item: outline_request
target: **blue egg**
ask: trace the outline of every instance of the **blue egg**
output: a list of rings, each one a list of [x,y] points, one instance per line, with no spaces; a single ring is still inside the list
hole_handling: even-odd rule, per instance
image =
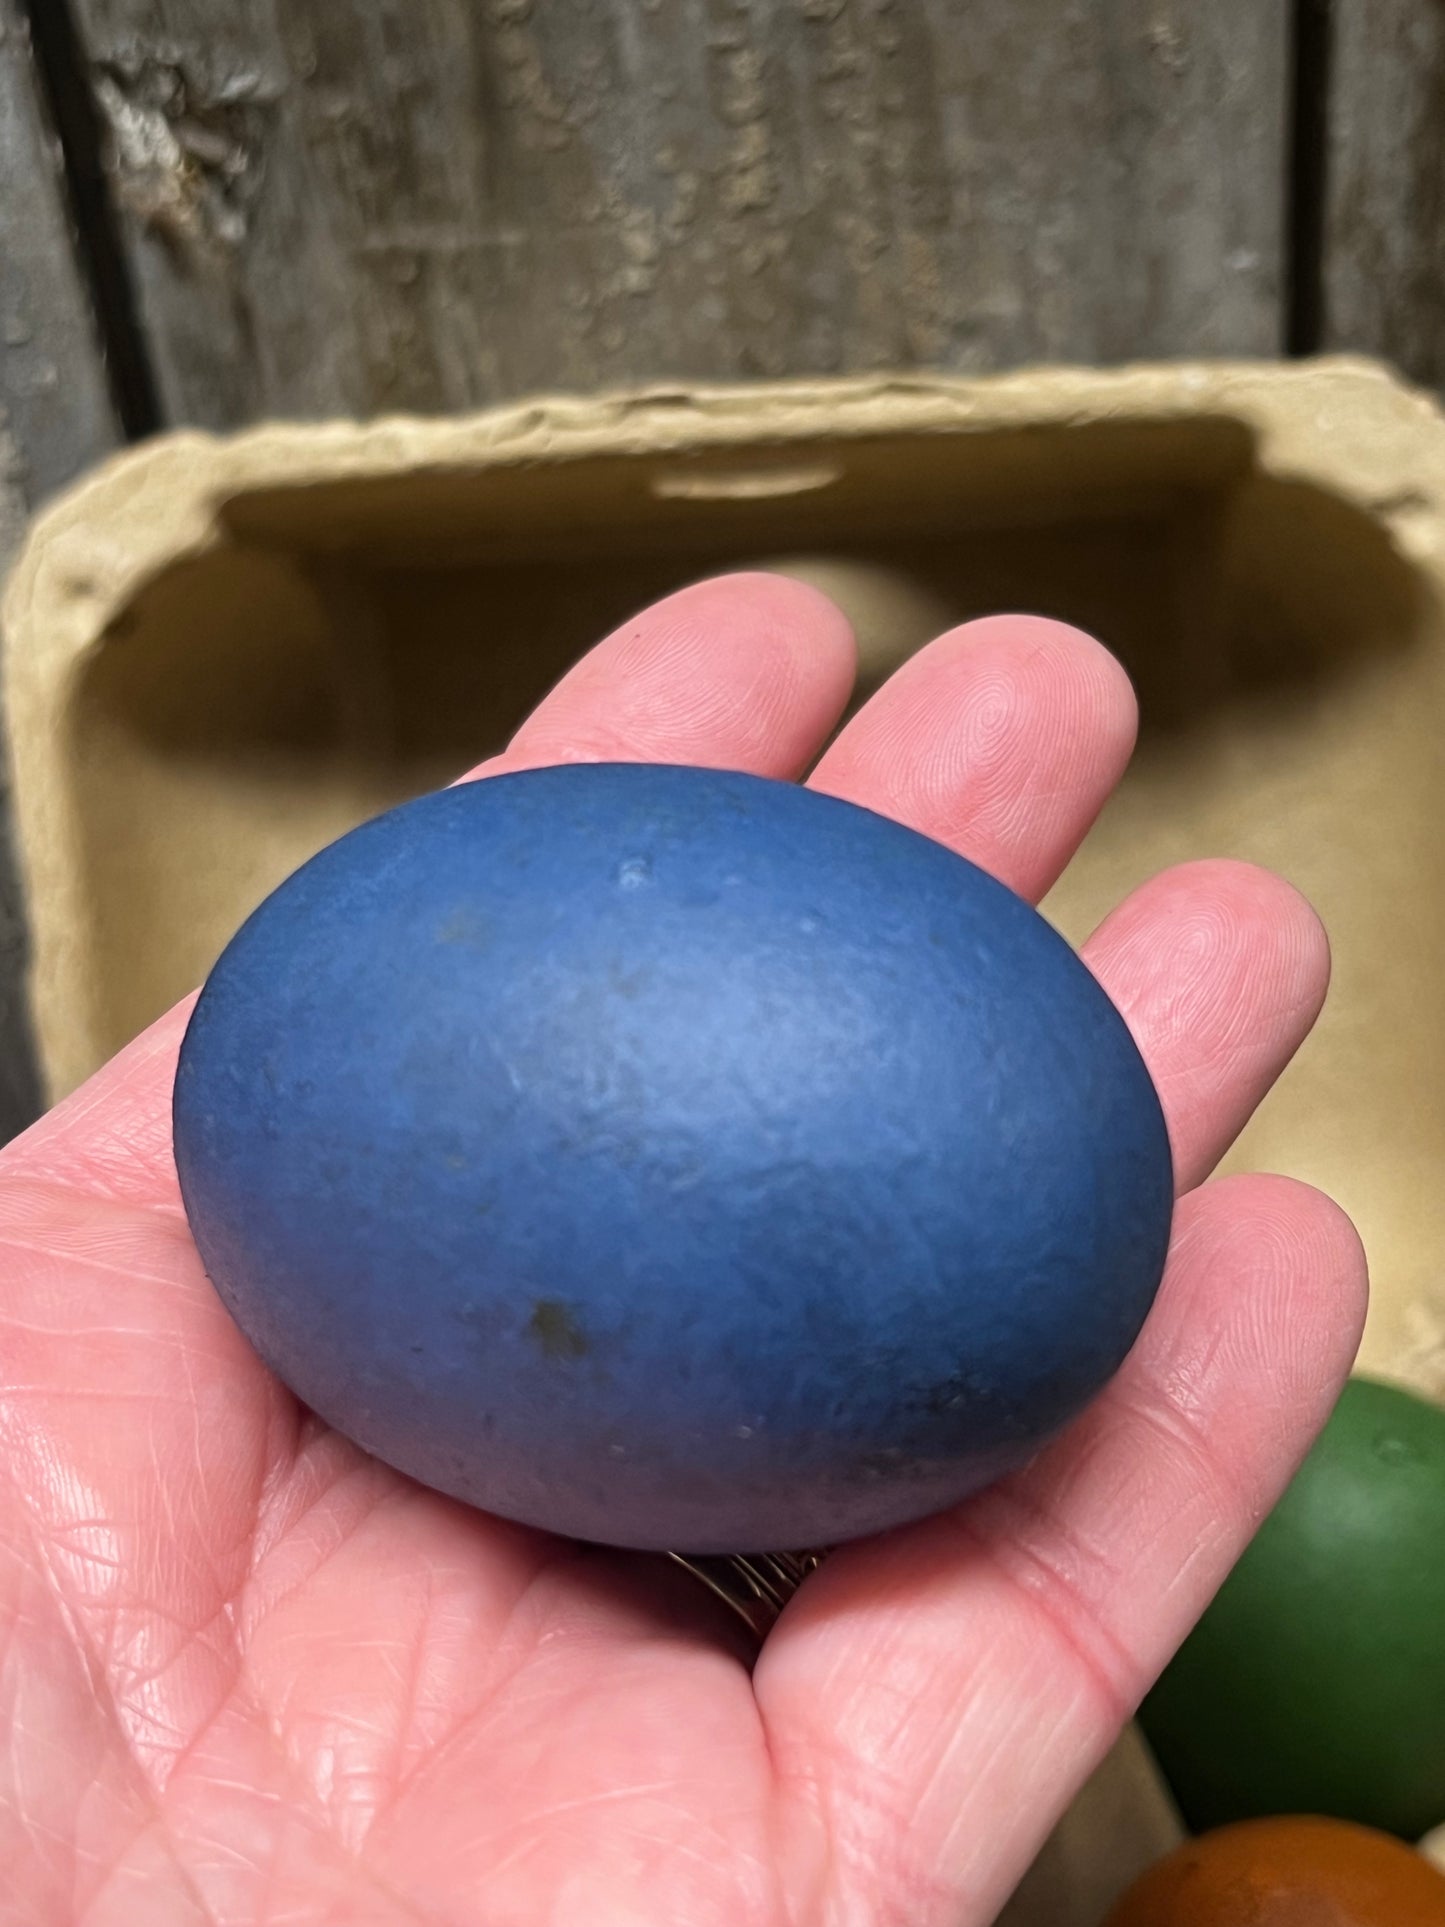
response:
[[[860,808],[790,785],[732,773],[637,765],[574,765],[457,787],[392,810],[321,852],[259,907],[216,964],[187,1030],[175,1091],[175,1148],[186,1209],[210,1278],[255,1349],[306,1404],[365,1448],[428,1485],[508,1517],[590,1541],[697,1552],[799,1548],[865,1535],[945,1508],[1026,1459],[1110,1378],[1138,1333],[1162,1274],[1171,1210],[1171,1158],[1157,1094],[1121,1016],[1060,936],[1018,896],[939,844]]]

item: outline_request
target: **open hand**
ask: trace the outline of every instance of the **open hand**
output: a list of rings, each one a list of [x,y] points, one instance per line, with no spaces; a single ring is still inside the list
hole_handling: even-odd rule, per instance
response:
[[[1110,1388],[1032,1466],[952,1513],[832,1555],[790,1604],[755,1664],[704,1589],[660,1560],[587,1551],[471,1512],[411,1484],[322,1427],[258,1364],[214,1297],[186,1230],[169,1145],[169,1091],[187,1006],[172,1013],[0,1158],[0,1919],[49,1927],[452,1923],[464,1927],[982,1927],[1198,1614],[1310,1445],[1352,1360],[1363,1312],[1364,1261],[1349,1222],[1307,1186],[1268,1176],[1202,1182],[1310,1027],[1327,984],[1327,945],[1311,910],[1281,881],[1238,863],[1208,861],[1157,876],[1113,912],[1083,953],[1132,1026],[1166,1106],[1181,1191],[1168,1276],[1140,1341]],[[1125,767],[1136,727],[1129,682],[1099,645],[1058,623],[998,617],[947,634],[907,663],[834,741],[808,780],[950,844],[1035,900],[1060,873]],[[847,701],[854,665],[847,623],[823,597],[790,581],[753,574],[698,585],[628,623],[577,666],[482,775],[564,760],[660,760],[796,777],[813,763]]]

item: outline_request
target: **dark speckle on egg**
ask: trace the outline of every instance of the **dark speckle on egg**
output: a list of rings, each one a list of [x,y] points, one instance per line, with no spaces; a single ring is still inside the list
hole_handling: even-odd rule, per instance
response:
[[[589,1349],[586,1337],[569,1308],[556,1300],[540,1299],[535,1302],[528,1324],[529,1331],[546,1357],[558,1360],[573,1360],[585,1357]]]
[[[577,1538],[690,1552],[755,1551],[840,1541],[935,1512],[1026,1459],[1109,1379],[1137,1335],[1162,1273],[1173,1189],[1160,1103],[1124,1022],[1086,969],[1035,910],[948,849],[867,811],[795,786],[721,771],[572,764],[455,788],[380,816],[315,857],[259,908],[222,955],[191,1017],[175,1091],[175,1150],[187,1212],[210,1278],[258,1352],[311,1408],[393,1466],[471,1503]]]
[[[469,906],[461,906],[449,911],[437,926],[437,941],[444,944],[463,944],[480,948],[486,944],[489,935],[484,918]]]

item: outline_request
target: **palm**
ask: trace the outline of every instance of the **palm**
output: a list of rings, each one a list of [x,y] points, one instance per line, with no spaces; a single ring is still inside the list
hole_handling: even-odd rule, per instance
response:
[[[607,1918],[605,1906],[562,1905],[579,1877],[635,1920],[650,1892],[668,1919],[687,1918],[703,1895],[719,1919],[760,1917],[768,1836],[766,1753],[745,1667],[621,1569],[433,1497],[318,1426],[252,1358],[208,1293],[174,1205],[146,1181],[130,1197],[101,1201],[67,1190],[14,1198],[11,1234],[49,1249],[26,1284],[51,1297],[72,1332],[63,1389],[47,1389],[44,1443],[25,1423],[36,1397],[11,1390],[11,1447],[30,1545],[15,1669],[16,1709],[33,1745],[63,1739],[82,1774],[73,1784],[47,1778],[44,1807],[26,1790],[12,1818],[31,1831],[33,1892],[33,1918],[58,1923],[94,1880],[119,1920],[464,1919],[483,1890],[493,1919]],[[53,1852],[53,1841],[82,1834],[100,1788],[105,1831],[84,1843],[89,1867]],[[709,1867],[699,1841],[730,1845]]]
[[[46,1923],[395,1921],[799,1923],[984,1923],[1219,1579],[1326,1413],[1357,1336],[1363,1268],[1350,1228],[1317,1193],[1270,1178],[1197,1185],[1307,1029],[1324,988],[1326,957],[1313,918],[1283,885],[1239,866],[1209,864],[1166,875],[1141,890],[1097,933],[1087,957],[1133,1024],[1166,1102],[1183,1191],[1168,1281],[1144,1336],[1108,1394],[1028,1470],[955,1514],[835,1555],[790,1606],[754,1670],[706,1596],[659,1562],[589,1553],[466,1511],[389,1472],[310,1419],[251,1356],[207,1286],[181,1215],[167,1139],[168,1090],[184,1012],[174,1013],[5,1155],[0,1230],[9,1263],[0,1311],[0,1591],[5,1709],[0,1844],[14,1920]],[[1118,670],[1093,644],[1058,626],[1012,619],[971,626],[918,656],[835,742],[812,779],[954,844],[1030,895],[1053,880],[1117,777],[1133,734],[1132,700]],[[686,591],[610,639],[551,696],[501,763],[602,756],[705,762],[791,775],[811,761],[847,694],[849,648],[839,616],[809,591],[757,576]]]

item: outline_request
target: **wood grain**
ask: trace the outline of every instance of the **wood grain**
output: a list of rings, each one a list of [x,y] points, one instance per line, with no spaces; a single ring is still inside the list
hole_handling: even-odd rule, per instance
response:
[[[91,314],[70,233],[59,155],[42,111],[29,43],[14,0],[0,0],[0,326],[0,573],[3,578],[33,508],[115,443],[117,431]],[[8,782],[0,768],[0,1142],[35,1115],[38,1091],[23,1004],[24,926],[9,837]]]
[[[116,441],[116,427],[94,325],[70,230],[60,155],[43,114],[27,36],[14,0],[0,0],[0,263],[0,399],[14,456],[6,478],[20,502],[31,509]]]
[[[1445,4],[1440,0],[1335,0],[1331,61],[1324,262],[1324,346],[1378,354],[1427,386],[1445,388]]]
[[[97,95],[111,132],[113,176],[168,416],[220,426],[257,416],[460,409],[533,390],[921,365],[977,370],[1038,359],[1111,361],[1150,355],[1275,352],[1280,344],[1287,5],[1279,0],[780,0],[264,0],[73,0]]]

